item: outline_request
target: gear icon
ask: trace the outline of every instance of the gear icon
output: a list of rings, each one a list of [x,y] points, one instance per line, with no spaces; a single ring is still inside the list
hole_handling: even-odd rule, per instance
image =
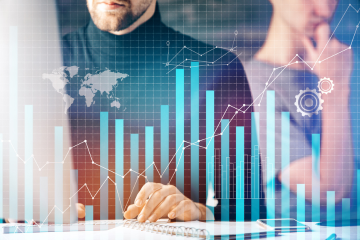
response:
[[[333,81],[329,78],[325,78],[327,77],[320,79],[320,81],[318,83],[318,88],[321,93],[325,94],[332,93],[330,92],[334,89],[334,85]]]
[[[296,108],[297,106],[297,112],[301,112],[302,116],[306,116],[306,115],[310,117],[314,114],[316,114],[317,115],[319,111],[323,109],[322,104],[324,101],[321,97],[321,93],[318,93],[315,88],[311,90],[307,87],[306,90],[300,90],[299,94],[295,96],[296,99],[295,104]]]

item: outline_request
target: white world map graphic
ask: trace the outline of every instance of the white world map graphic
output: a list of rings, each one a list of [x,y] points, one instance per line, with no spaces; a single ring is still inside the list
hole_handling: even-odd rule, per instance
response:
[[[95,94],[99,92],[101,96],[105,93],[106,97],[110,100],[113,100],[110,105],[111,107],[120,108],[121,106],[119,98],[115,97],[115,89],[119,81],[123,81],[129,75],[105,69],[106,70],[98,71],[94,74],[88,74],[83,78],[79,92],[79,96],[85,97],[85,101],[88,108],[94,104],[95,104],[94,98]],[[50,74],[44,73],[41,78],[51,81],[52,85],[56,92],[57,92],[63,96],[63,100],[65,104],[65,115],[75,99],[66,93],[65,86],[70,83],[70,79],[78,75],[78,71],[79,67],[75,66],[69,67],[61,67],[52,71]]]

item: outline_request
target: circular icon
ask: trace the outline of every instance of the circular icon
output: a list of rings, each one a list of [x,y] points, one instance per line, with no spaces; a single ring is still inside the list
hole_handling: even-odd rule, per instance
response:
[[[321,97],[321,93],[317,93],[315,89],[311,90],[308,88],[305,90],[300,90],[299,94],[295,96],[296,100],[295,103],[296,108],[297,106],[297,112],[301,112],[302,116],[306,116],[306,115],[310,117],[314,114],[316,114],[317,115],[319,111],[323,109],[322,105],[321,105],[324,101]]]
[[[325,78],[327,77],[320,79],[320,81],[318,83],[318,87],[320,92],[324,94],[326,94],[331,93],[331,92],[334,88],[334,84],[332,80],[329,78]]]
[[[167,46],[170,46],[170,42],[168,40],[166,43]]]
[[[237,29],[236,31],[235,29],[234,34],[237,35],[238,33]]]

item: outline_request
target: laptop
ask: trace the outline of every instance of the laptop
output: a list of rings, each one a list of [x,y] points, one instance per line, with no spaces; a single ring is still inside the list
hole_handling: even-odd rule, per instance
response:
[[[73,170],[70,131],[67,114],[65,114],[66,102],[59,82],[43,79],[43,73],[50,73],[57,69],[61,69],[62,63],[59,28],[57,23],[56,8],[55,0],[50,0],[45,4],[40,0],[27,1],[23,0],[5,0],[1,2],[0,17],[0,74],[0,177],[0,218],[24,224],[18,226],[33,225],[33,228],[53,224],[58,226],[75,223],[77,219],[77,187],[76,170]],[[63,227],[57,230],[65,230]]]

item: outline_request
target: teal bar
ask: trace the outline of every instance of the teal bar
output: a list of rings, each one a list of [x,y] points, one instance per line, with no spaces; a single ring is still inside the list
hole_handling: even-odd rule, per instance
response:
[[[343,224],[345,227],[345,222],[349,221],[350,219],[350,198],[343,198],[342,201],[342,220],[344,224]]]
[[[41,224],[46,224],[41,227],[41,231],[43,232],[47,232],[47,226],[48,220],[47,218],[49,213],[48,210],[48,178],[46,177],[40,177],[40,218]]]
[[[93,221],[93,206],[89,205],[86,205],[85,208],[86,215],[85,217],[85,221]],[[93,231],[93,224],[86,224],[85,227],[85,231]]]
[[[260,184],[259,179],[259,131],[258,133],[259,127],[259,113],[257,112],[252,112],[251,115],[251,219],[252,221],[256,221],[260,218],[259,193]]]
[[[360,225],[360,169],[357,169],[357,217],[358,225]]]
[[[297,184],[297,220],[301,222],[305,222],[305,184]]]
[[[18,148],[18,28],[15,26],[11,26],[9,29],[9,45],[9,95],[10,96],[9,103],[9,139],[11,142],[12,147],[15,151],[9,151],[9,172],[11,173],[9,176],[9,219],[18,219],[18,160],[17,156]]]
[[[124,152],[124,121],[121,119],[116,119],[115,122],[115,155],[116,181],[115,204],[116,214],[116,219],[123,219],[123,211],[122,207],[123,203],[123,179],[122,177],[124,173],[123,174]],[[121,205],[120,203],[121,200]]]
[[[78,170],[76,169],[71,169],[70,180],[71,185],[70,186],[70,191],[72,197],[78,190]],[[70,219],[78,219],[77,214],[77,205],[76,207],[77,200],[76,194],[70,201],[71,206],[70,213]],[[73,226],[72,224],[70,231],[78,231],[78,227],[75,223]],[[76,184],[71,184],[74,183]]]
[[[25,108],[25,162],[26,160],[25,169],[25,220],[30,222],[33,218],[33,157],[32,159],[33,151],[33,105],[26,105]],[[33,229],[31,228],[28,230],[30,231]]]
[[[191,143],[196,143],[199,139],[199,62],[192,62],[191,65]],[[199,147],[193,144],[191,147],[191,197],[194,202],[199,202]]]
[[[314,179],[317,178],[319,170],[318,167],[320,159],[320,134],[312,134],[312,175],[313,179],[312,184],[312,221],[315,222],[320,222],[320,187],[318,183],[318,179]]]
[[[327,191],[327,221],[334,221],[335,219],[335,191]]]
[[[0,218],[3,217],[4,213],[3,212],[3,174],[4,170],[3,165],[3,136],[4,135],[0,134]]]
[[[107,220],[108,218],[108,182],[109,181],[105,182],[108,176],[108,170],[107,172],[108,166],[108,112],[101,112],[100,115],[100,165],[104,168],[100,168],[100,185],[105,184],[101,187],[100,192],[100,220]]]
[[[130,138],[131,158],[131,168],[133,172],[131,174],[131,189],[133,192],[131,196],[131,203],[134,203],[136,196],[136,195],[139,190],[138,176],[139,170],[139,135],[137,134],[131,134]]]
[[[63,159],[63,127],[59,126],[55,127],[55,165],[54,163],[55,171],[55,204],[59,209],[60,211],[56,210],[55,211],[55,224],[63,224],[63,215],[61,211],[63,211],[63,163],[62,165]],[[62,226],[56,226],[56,231],[62,231]]]
[[[151,127],[147,126],[146,128],[145,126],[145,168],[147,168],[146,172],[146,176],[148,181],[152,182],[154,181],[153,174],[153,165],[152,165],[154,161],[153,157],[154,155],[154,138],[153,127]]]
[[[169,181],[169,171],[168,167],[169,161],[169,106],[167,105],[162,105],[161,108],[161,175],[162,173],[161,180],[162,184],[167,184]]]
[[[214,91],[206,91],[206,147],[207,145],[206,154],[206,164],[207,168],[206,181],[206,196],[210,195],[209,194],[209,190],[210,188],[214,190],[214,141],[213,137],[214,133],[214,120],[215,122],[214,116],[215,118],[214,111]],[[208,206],[209,210],[214,214],[214,207]]]
[[[267,177],[266,186],[266,192],[267,196],[266,200],[267,208],[267,219],[275,219],[275,188],[274,184],[275,162],[275,91],[271,90],[272,91],[268,90],[267,93],[267,157],[266,164],[267,170],[266,179]]]
[[[221,124],[221,129],[222,133],[221,138],[221,166],[222,164],[221,171],[221,191],[222,195],[221,206],[221,220],[224,221],[229,221],[229,214],[230,210],[229,206],[230,190],[230,186],[229,182],[230,178],[229,151],[229,120],[227,119],[222,119]]]
[[[245,178],[244,167],[244,127],[236,127],[236,221],[244,221],[244,186],[245,188],[244,182]]]
[[[290,116],[289,112],[282,112],[281,119],[281,169],[284,170],[290,163]],[[282,179],[281,192],[281,217],[284,218],[290,218],[290,191],[288,186],[290,186],[290,181],[288,177],[283,175]]]
[[[176,149],[177,153],[176,154],[176,185],[180,192],[184,193],[184,152],[182,148],[184,147],[183,141],[184,141],[184,69],[176,69]]]

